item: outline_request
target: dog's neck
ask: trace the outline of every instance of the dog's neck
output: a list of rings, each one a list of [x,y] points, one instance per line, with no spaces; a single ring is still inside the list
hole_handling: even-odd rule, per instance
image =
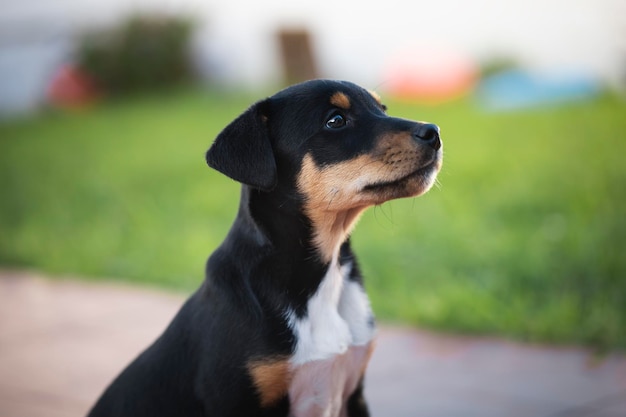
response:
[[[313,234],[313,244],[322,260],[326,262],[337,263],[342,245],[346,242],[353,228],[364,209],[359,207],[353,209],[338,211],[313,211],[314,214],[307,216],[311,222]]]
[[[258,268],[263,276],[272,276],[273,283],[264,283],[264,288],[274,287],[278,291],[288,291],[297,306],[304,306],[309,297],[316,291],[320,283],[330,268],[338,267],[352,257],[346,226],[354,222],[354,215],[350,218],[340,215],[330,215],[317,219],[310,219],[304,213],[298,198],[284,197],[290,193],[267,193],[256,190],[244,185],[242,189],[240,205],[238,214],[228,236],[222,245],[225,251],[217,251],[218,255],[223,254],[238,253],[247,257],[246,261]],[[233,243],[237,241],[237,251],[232,250]],[[320,241],[324,244],[320,251]],[[209,271],[211,268],[211,260],[209,260]],[[278,195],[283,200],[276,200]]]
[[[250,189],[244,185],[241,195],[240,210],[238,217],[252,225],[277,252],[284,253],[301,260],[313,260],[323,265],[339,264],[339,260],[341,248],[349,239],[349,235],[365,207],[339,211],[325,210],[318,208],[309,211],[307,204],[302,202],[297,198],[276,200],[273,196]],[[292,194],[281,191],[275,195],[283,196]]]

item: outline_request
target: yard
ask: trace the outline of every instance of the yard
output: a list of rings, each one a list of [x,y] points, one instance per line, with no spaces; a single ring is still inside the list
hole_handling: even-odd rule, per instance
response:
[[[600,350],[626,349],[626,163],[626,104],[610,94],[592,101],[509,113],[485,113],[469,99],[427,108],[400,102],[387,102],[390,114],[440,124],[446,152],[438,186],[422,198],[394,201],[367,211],[352,237],[365,274],[368,291],[379,319],[444,330],[502,335],[523,340],[590,345]],[[55,275],[70,275],[93,279],[118,279],[190,292],[202,281],[205,260],[224,237],[235,215],[239,193],[237,184],[205,166],[204,153],[220,130],[259,96],[235,95],[186,89],[163,95],[145,96],[110,102],[73,112],[47,111],[33,118],[0,122],[0,266],[6,268],[33,268]]]

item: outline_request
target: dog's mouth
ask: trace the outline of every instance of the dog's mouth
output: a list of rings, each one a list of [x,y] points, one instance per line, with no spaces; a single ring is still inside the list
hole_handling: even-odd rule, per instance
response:
[[[417,180],[424,183],[425,188],[431,187],[425,183],[429,182],[428,178],[438,171],[439,158],[434,158],[433,160],[408,174],[392,181],[377,182],[364,186],[362,190],[368,192],[374,192],[396,188],[403,188],[408,183],[413,180]]]

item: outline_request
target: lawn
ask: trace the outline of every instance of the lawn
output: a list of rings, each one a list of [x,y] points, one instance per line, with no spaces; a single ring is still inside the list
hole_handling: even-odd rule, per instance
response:
[[[378,318],[431,328],[472,333],[497,334],[523,340],[590,345],[599,349],[626,349],[626,165],[623,160],[626,149],[626,103],[609,95],[588,102],[510,113],[484,113],[468,99],[431,108],[389,101],[390,114],[439,123],[442,129],[446,157],[438,186],[424,197],[395,201],[367,211],[353,236]],[[147,96],[103,104],[76,112],[49,111],[32,118],[0,122],[0,266],[34,268],[55,275],[83,276],[87,279],[120,279],[189,292],[200,284],[206,259],[224,237],[236,212],[239,185],[206,167],[203,154],[221,128],[251,103],[255,96],[185,90],[160,96]]]

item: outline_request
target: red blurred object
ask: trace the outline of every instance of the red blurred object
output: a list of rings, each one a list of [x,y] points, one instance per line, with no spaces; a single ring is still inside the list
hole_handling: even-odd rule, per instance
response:
[[[412,48],[406,51],[392,59],[385,75],[386,82],[384,87],[387,93],[397,98],[428,103],[439,103],[459,98],[471,92],[474,88],[478,79],[478,66],[470,59],[460,54],[443,49]]]
[[[69,108],[76,108],[83,107],[92,103],[98,99],[100,95],[94,83],[88,75],[78,68],[70,64],[61,67],[54,76],[48,88],[48,99],[54,106]]]

